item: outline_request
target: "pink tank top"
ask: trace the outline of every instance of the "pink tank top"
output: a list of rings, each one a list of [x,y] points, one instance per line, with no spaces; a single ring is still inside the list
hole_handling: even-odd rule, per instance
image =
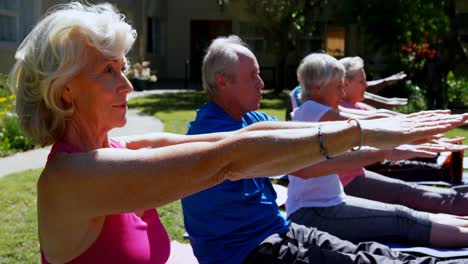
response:
[[[364,176],[365,174],[364,168],[357,168],[359,169],[355,169],[339,173],[338,174],[338,175],[343,186],[346,186],[351,182],[357,177]],[[353,104],[343,100],[340,103],[340,105],[346,108],[357,109],[361,110],[370,111],[371,109],[360,103]]]
[[[143,212],[141,218],[133,213],[125,213],[106,216],[101,232],[96,241],[83,253],[68,263],[77,264],[85,263],[90,264],[100,263],[127,264],[158,264],[167,262],[170,252],[170,243],[169,238],[163,226],[155,209],[150,209]],[[58,152],[66,152],[71,153],[82,152],[79,148],[61,142],[54,144],[49,155],[48,160]],[[110,144],[112,148],[124,148],[117,141],[109,140]],[[47,260],[41,250],[41,258],[43,264],[48,264]]]
[[[360,110],[369,111],[376,110],[369,106],[360,102],[353,104],[347,101],[342,100],[340,103],[340,105],[346,108],[356,109]]]

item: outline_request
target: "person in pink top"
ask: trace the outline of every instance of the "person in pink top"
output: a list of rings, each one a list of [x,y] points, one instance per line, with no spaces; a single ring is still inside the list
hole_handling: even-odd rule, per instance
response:
[[[468,116],[440,115],[426,119],[416,118],[410,121],[400,120],[388,120],[394,127],[386,128],[376,122],[366,121],[358,123],[337,122],[320,125],[321,131],[319,136],[317,124],[274,122],[257,124],[238,131],[190,136],[157,133],[134,136],[118,141],[108,138],[108,131],[126,124],[127,96],[133,89],[124,73],[127,66],[126,55],[136,39],[136,32],[125,20],[125,16],[110,4],[86,5],[76,2],[54,7],[32,30],[20,45],[15,55],[16,61],[9,75],[9,86],[16,94],[16,109],[19,123],[24,133],[35,142],[42,145],[53,144],[47,163],[37,182],[38,233],[43,263],[111,263],[154,264],[165,263],[170,253],[169,240],[155,208],[228,180],[233,180],[285,173],[324,160],[320,153],[320,138],[326,138],[325,145],[331,155],[336,155],[353,147],[365,144],[386,148],[406,142],[426,138],[467,122]],[[340,144],[329,145],[330,140]]]
[[[366,74],[364,70],[364,61],[360,57],[357,56],[353,57],[346,57],[339,60],[345,68],[345,79],[344,94],[340,104],[343,108],[339,110],[346,110],[344,108],[362,110],[366,112],[357,112],[364,115],[371,113],[379,114],[386,114],[390,116],[395,115],[399,115],[399,113],[397,112],[385,109],[378,109],[368,104],[364,103],[366,91],[370,83],[366,81]],[[391,83],[400,80],[407,75],[402,74],[397,74],[380,80],[384,83]],[[392,99],[387,98],[387,101]],[[388,79],[390,81],[384,81]]]
[[[468,215],[468,194],[464,192],[460,192],[453,188],[445,188],[445,189],[423,186],[388,177],[381,174],[366,170],[365,173],[357,174],[353,171],[344,172],[339,175],[347,194],[363,198],[394,204],[402,204],[411,208],[432,212],[441,213],[446,213],[458,215]],[[346,109],[355,109],[366,118],[374,116],[377,113],[386,113],[390,115],[402,115],[402,114],[384,109],[372,109],[363,103],[364,97],[364,93],[368,86],[366,82],[366,74],[364,68],[364,62],[359,56],[347,57],[338,60],[345,67],[345,84],[343,88],[344,94],[339,107],[340,113],[346,112]],[[457,138],[451,139],[441,138],[436,141],[442,144],[449,143],[458,143],[464,138]]]
[[[386,150],[364,147],[327,160],[321,163],[289,174],[288,197],[286,204],[288,218],[293,222],[307,226],[313,226],[344,239],[356,242],[372,240],[383,242],[409,242],[425,245],[444,247],[467,247],[468,237],[465,231],[468,221],[464,218],[456,215],[468,215],[468,195],[454,190],[422,187],[391,179],[363,169],[362,167],[384,158],[392,160],[399,160],[417,156],[429,157],[439,150],[466,150],[468,145],[432,144],[420,144],[402,145],[390,150]],[[314,53],[305,57],[298,67],[297,76],[303,90],[302,97],[304,103],[293,112],[293,120],[308,122],[346,120],[339,108],[346,84],[345,69],[341,63],[330,55]],[[371,193],[378,197],[402,197],[393,202],[385,204],[385,200],[368,198],[369,195],[351,195],[342,186],[346,184],[353,185],[363,194]],[[431,115],[431,111],[417,113],[413,115]],[[455,215],[446,214],[455,211],[460,212]],[[375,119],[384,123],[386,119]],[[313,174],[321,177],[311,178]],[[444,214],[427,213],[434,212]],[[343,179],[346,174],[347,180]]]

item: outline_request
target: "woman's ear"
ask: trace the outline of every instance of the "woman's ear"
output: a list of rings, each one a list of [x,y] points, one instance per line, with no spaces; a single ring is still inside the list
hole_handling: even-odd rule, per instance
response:
[[[61,99],[61,100],[66,108],[68,108],[73,105],[73,95],[72,91],[73,91],[71,87],[67,84],[66,84],[62,90]]]
[[[347,88],[349,84],[349,80],[345,79],[344,80],[344,88]]]

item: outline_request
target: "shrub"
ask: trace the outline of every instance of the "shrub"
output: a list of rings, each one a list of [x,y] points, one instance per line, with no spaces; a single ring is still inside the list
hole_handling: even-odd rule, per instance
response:
[[[29,139],[25,137],[18,127],[17,116],[14,110],[13,106],[15,98],[15,95],[11,94],[7,87],[6,82],[6,77],[0,74],[0,156],[4,156],[9,155],[16,152],[28,150],[33,148],[34,146]]]
[[[407,113],[411,113],[419,111],[426,110],[427,109],[427,105],[426,103],[424,90],[423,90],[414,83],[409,80],[405,82],[405,88],[406,92],[405,93],[409,95],[408,98],[408,104],[404,106],[399,107],[397,110],[400,112]]]
[[[468,78],[455,76],[453,72],[451,70],[447,75],[446,81],[448,98],[448,102],[450,106],[455,107],[465,107],[464,103],[468,102]]]

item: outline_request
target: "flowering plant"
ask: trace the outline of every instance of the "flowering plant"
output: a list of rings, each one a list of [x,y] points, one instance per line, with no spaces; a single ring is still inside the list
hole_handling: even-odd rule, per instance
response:
[[[143,61],[142,63],[138,62],[131,65],[130,68],[127,73],[127,77],[130,79],[134,79],[145,80],[152,82],[156,82],[157,81],[157,77],[154,73],[153,75],[149,66],[151,62],[147,61]]]
[[[30,140],[24,136],[19,127],[16,114],[14,108],[15,95],[10,93],[7,86],[6,76],[0,74],[0,157],[6,156],[16,152],[23,151],[33,148],[34,146]]]

